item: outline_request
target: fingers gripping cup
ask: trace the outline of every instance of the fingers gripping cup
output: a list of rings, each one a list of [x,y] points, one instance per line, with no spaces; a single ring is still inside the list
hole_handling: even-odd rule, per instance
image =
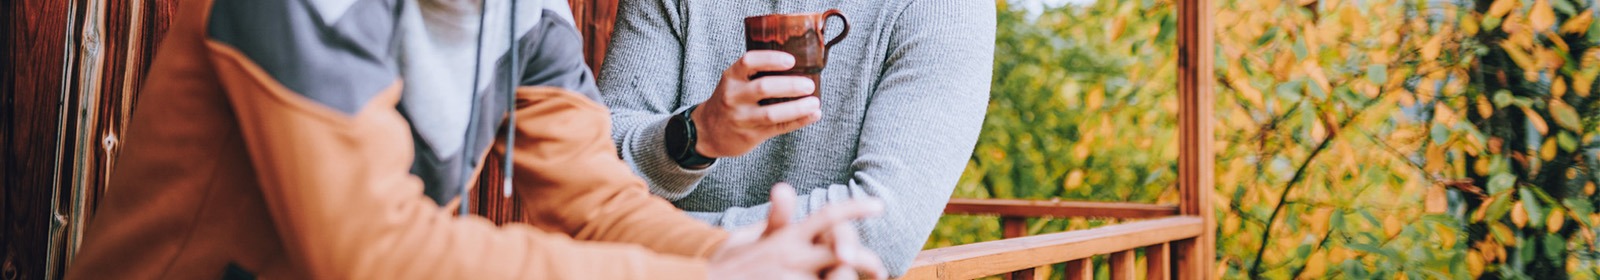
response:
[[[850,28],[847,18],[836,8],[820,13],[784,14],[775,14],[747,17],[744,21],[747,51],[760,50],[769,50],[782,51],[793,55],[795,59],[795,66],[788,71],[760,72],[752,76],[751,79],[769,76],[802,76],[812,79],[816,86],[812,95],[820,98],[821,86],[821,74],[826,65],[828,49],[840,42],[847,36]],[[827,20],[831,17],[838,17],[844,25],[841,33],[830,40],[824,42]],[[759,103],[764,105],[784,102],[800,98],[776,98],[763,100]]]

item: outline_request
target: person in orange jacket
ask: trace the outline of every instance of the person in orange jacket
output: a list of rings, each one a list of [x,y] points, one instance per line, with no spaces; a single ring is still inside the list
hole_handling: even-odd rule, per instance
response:
[[[579,42],[564,0],[505,1],[437,0],[195,0],[182,2],[156,58],[125,137],[127,146],[67,275],[67,279],[507,279],[781,279],[882,277],[882,267],[873,253],[861,247],[849,222],[883,210],[873,201],[844,202],[791,225],[789,211],[774,211],[766,226],[727,233],[691,219],[649,192],[610,145],[609,112],[595,101],[593,78],[581,60]],[[452,214],[491,151],[510,157],[509,177],[530,222],[497,227],[482,218]],[[774,204],[792,205],[795,192],[782,183],[773,190]]]

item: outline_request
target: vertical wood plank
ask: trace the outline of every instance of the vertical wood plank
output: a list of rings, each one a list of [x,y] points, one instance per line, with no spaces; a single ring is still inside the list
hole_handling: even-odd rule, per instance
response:
[[[1109,255],[1108,259],[1109,265],[1109,278],[1113,280],[1132,280],[1136,278],[1136,265],[1135,252],[1131,250],[1125,251],[1115,252]]]
[[[1002,276],[1003,279],[1014,280],[1031,280],[1036,279],[1037,268],[1029,268],[1017,271]]]
[[[0,46],[0,87],[8,94],[0,97],[0,146],[6,160],[0,160],[0,177],[7,188],[0,190],[0,208],[11,211],[0,211],[0,250],[5,261],[0,266],[0,279],[53,279],[70,261],[86,221],[90,220],[103,193],[120,149],[121,138],[154,49],[164,32],[151,36],[150,29],[166,29],[176,1],[156,0],[29,0],[4,2],[0,12],[5,14]]]
[[[1027,236],[1027,226],[1025,217],[1005,216],[1001,218],[1003,232],[1002,236],[1005,238],[1012,238]],[[1036,268],[1030,268],[1022,270],[1016,271],[1001,277],[1009,280],[1030,280],[1035,278]]]
[[[585,59],[594,74],[598,75],[608,48],[616,17],[618,0],[568,0],[575,18],[575,25],[583,35]]]
[[[1171,272],[1170,268],[1171,262],[1168,243],[1154,245],[1145,247],[1146,268],[1146,279],[1153,280],[1165,280],[1171,278]]]
[[[0,118],[0,166],[0,210],[0,241],[0,277],[11,279],[39,279],[45,277],[48,235],[52,218],[49,206],[53,200],[50,186],[57,181],[54,170],[59,105],[64,76],[63,66],[66,50],[62,45],[66,38],[68,25],[73,17],[68,1],[52,0],[10,0],[0,2],[0,22],[5,23],[0,38],[0,78]]]
[[[1003,238],[1013,238],[1026,236],[1026,217],[1014,217],[1008,216],[1002,218]]]
[[[1075,260],[1066,263],[1063,273],[1063,279],[1074,280],[1094,279],[1093,272],[1094,269],[1091,258],[1087,258],[1083,259]]]
[[[68,45],[68,51],[76,51],[67,64],[73,76],[66,78],[74,87],[63,91],[59,118],[62,124],[57,134],[56,167],[55,174],[65,177],[54,184],[52,196],[59,202],[51,208],[54,212],[64,216],[64,226],[53,229],[46,269],[46,278],[56,278],[75,257],[86,225],[91,190],[101,177],[97,172],[101,153],[97,152],[98,136],[101,128],[104,80],[113,71],[106,63],[113,61],[107,57],[115,48],[106,35],[106,0],[86,0],[78,7],[84,10],[79,23],[70,27],[68,39],[77,43]]]
[[[1183,275],[1196,275],[1209,280],[1207,271],[1214,259],[1215,221],[1211,205],[1215,168],[1213,120],[1213,37],[1211,24],[1212,8],[1209,0],[1179,0],[1178,41],[1179,54],[1180,134],[1179,177],[1180,199],[1180,212],[1184,215],[1200,216],[1205,221],[1206,229],[1197,239],[1195,246],[1183,247],[1189,250],[1181,260],[1177,270]]]
[[[1186,280],[1207,279],[1206,273],[1203,267],[1198,267],[1197,260],[1200,253],[1200,247],[1206,247],[1200,245],[1196,238],[1191,238],[1170,243],[1171,247],[1169,252],[1174,260],[1173,272],[1175,279]]]

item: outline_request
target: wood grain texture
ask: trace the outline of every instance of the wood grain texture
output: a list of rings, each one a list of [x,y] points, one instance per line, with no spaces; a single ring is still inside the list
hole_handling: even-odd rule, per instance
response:
[[[131,113],[151,57],[175,10],[174,0],[105,0],[103,13],[97,17],[96,34],[83,35],[83,6],[74,10],[70,0],[14,0],[6,2],[0,12],[6,14],[2,60],[5,73],[0,84],[7,92],[0,104],[0,147],[4,147],[4,161],[0,161],[0,177],[6,188],[0,191],[0,222],[5,262],[0,268],[0,279],[39,279],[64,267],[66,258],[55,258],[56,267],[46,267],[52,201],[63,202],[63,208],[81,197],[67,195],[73,178],[81,178],[83,213],[69,220],[88,220],[112,169],[120,136]],[[100,59],[94,73],[84,73],[81,59],[68,66],[67,54],[81,56],[89,54]],[[92,48],[67,49],[68,35],[78,45]],[[51,187],[59,183],[63,188],[58,196],[51,198]],[[66,156],[58,167],[55,154],[58,149]],[[86,98],[94,98],[89,107],[82,107]],[[152,28],[162,30],[158,35],[151,35]],[[63,106],[72,114],[60,115]],[[62,98],[63,91],[76,93]],[[81,150],[83,157],[72,157]]]
[[[1093,275],[1094,268],[1092,259],[1088,258],[1082,259],[1065,262],[1065,269],[1063,272],[1063,279],[1074,280],[1090,280],[1095,279]]]
[[[1173,216],[1179,213],[1178,206],[1131,203],[1103,202],[1062,201],[1049,201],[1002,199],[974,199],[952,198],[944,211],[945,214],[1016,216],[1025,217],[1083,217],[1098,218],[1143,219]]]
[[[618,0],[569,0],[575,20],[575,25],[583,35],[585,51],[585,59],[591,68],[591,72],[598,75],[608,47],[615,22]]]
[[[1174,271],[1174,279],[1188,280],[1201,279],[1209,279],[1210,274],[1205,267],[1201,267],[1192,259],[1200,257],[1201,251],[1201,247],[1208,247],[1214,245],[1199,243],[1198,238],[1189,238],[1191,239],[1180,240],[1170,243],[1170,252],[1174,261],[1174,265],[1172,268]]]
[[[1151,280],[1163,280],[1171,278],[1171,266],[1170,249],[1169,242],[1155,245],[1144,247],[1147,269],[1146,279]]]
[[[1109,265],[1109,278],[1113,280],[1134,280],[1137,274],[1136,261],[1136,253],[1130,249],[1111,253],[1107,258]]]
[[[1178,40],[1179,68],[1178,90],[1180,95],[1179,108],[1180,135],[1179,144],[1179,170],[1180,212],[1184,215],[1199,217],[1203,220],[1204,231],[1196,240],[1200,246],[1188,246],[1183,249],[1191,250],[1178,259],[1180,264],[1176,269],[1183,274],[1209,279],[1213,277],[1208,272],[1215,257],[1215,239],[1216,225],[1212,205],[1215,167],[1213,103],[1214,76],[1213,65],[1214,44],[1212,28],[1213,7],[1210,0],[1179,0]]]
[[[45,277],[51,186],[58,180],[53,172],[55,165],[56,138],[63,73],[64,42],[69,22],[72,17],[66,0],[7,0],[0,9],[5,26],[3,58],[0,86],[5,91],[0,99],[0,146],[4,155],[0,162],[0,179],[4,186],[0,191],[0,248],[3,252],[0,276],[9,279],[37,279]]]
[[[924,251],[914,260],[912,268],[902,279],[969,279],[998,274],[1034,267],[1088,258],[1092,256],[1130,250],[1146,246],[1193,238],[1200,235],[1204,227],[1204,222],[1200,217],[1180,216],[1132,222],[1090,229],[999,240],[934,249]]]

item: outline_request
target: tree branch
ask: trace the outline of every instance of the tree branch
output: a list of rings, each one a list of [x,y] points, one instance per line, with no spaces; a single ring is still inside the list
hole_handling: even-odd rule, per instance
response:
[[[1289,195],[1297,184],[1305,178],[1307,169],[1311,163],[1328,148],[1331,144],[1341,133],[1337,133],[1347,128],[1365,113],[1367,108],[1381,100],[1388,91],[1384,91],[1366,102],[1358,111],[1341,122],[1335,130],[1330,132],[1316,147],[1299,165],[1290,181],[1286,182],[1277,202],[1266,223],[1261,237],[1262,243],[1256,251],[1255,257],[1252,261],[1248,271],[1251,276],[1261,275],[1260,265],[1264,257],[1264,252],[1271,242],[1272,228],[1286,204]]]

